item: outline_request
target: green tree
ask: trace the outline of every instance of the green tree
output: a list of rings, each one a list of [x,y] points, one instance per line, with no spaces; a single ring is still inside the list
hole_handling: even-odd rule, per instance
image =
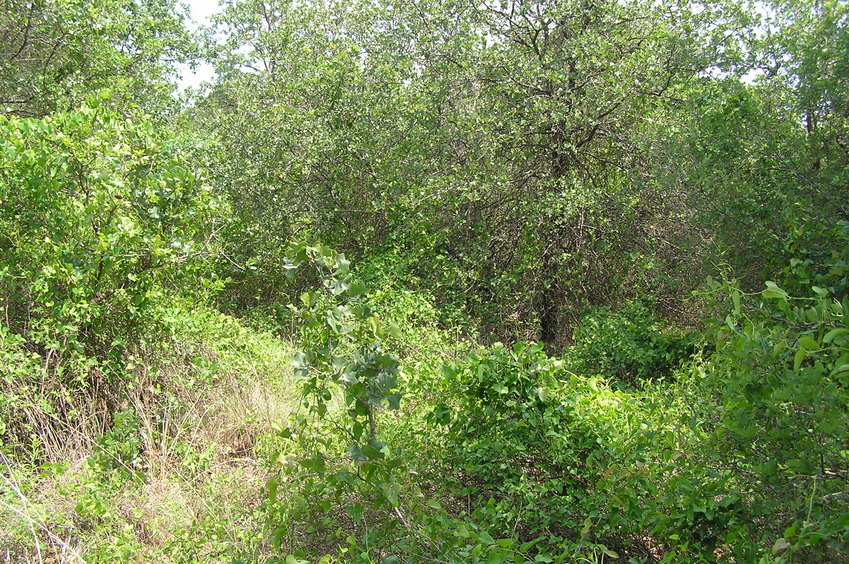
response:
[[[345,250],[358,254],[378,248],[402,261],[411,275],[427,280],[506,337],[522,334],[553,342],[565,336],[567,324],[585,304],[610,302],[624,284],[633,289],[644,282],[631,275],[630,260],[642,253],[655,200],[644,195],[640,181],[622,171],[641,165],[634,137],[639,125],[673,86],[718,64],[716,52],[732,17],[716,9],[699,14],[686,8],[570,2],[474,7],[433,2],[386,6],[360,2],[299,7],[285,2],[231,2],[219,18],[217,31],[225,37],[218,71],[225,78],[193,111],[194,123],[214,129],[221,143],[206,156],[243,220],[243,239],[236,243],[244,257],[268,257],[266,273],[279,257],[275,252],[291,234],[306,227]],[[691,31],[700,24],[714,26],[710,34]]]
[[[74,108],[84,100],[86,95],[104,87],[112,89],[118,104],[136,103],[155,113],[173,108],[175,63],[188,61],[196,49],[188,32],[184,27],[185,9],[172,0],[111,0],[93,3],[79,0],[5,0],[0,6],[0,35],[5,39],[0,45],[0,104],[3,112],[32,117],[44,116],[58,108]]]

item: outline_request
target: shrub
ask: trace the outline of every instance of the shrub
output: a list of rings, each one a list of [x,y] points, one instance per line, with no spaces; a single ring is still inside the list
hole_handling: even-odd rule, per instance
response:
[[[157,312],[177,294],[199,301],[217,290],[218,283],[210,269],[216,250],[212,219],[224,208],[145,117],[128,120],[95,101],[78,111],[36,120],[0,116],[0,305],[3,316],[3,351],[38,367],[28,371],[5,367],[0,404],[4,442],[25,442],[33,432],[58,451],[98,434],[106,428],[110,412],[115,411],[127,380],[129,352],[146,340],[154,343],[167,325]],[[95,421],[86,438],[79,437],[84,419]],[[25,399],[34,409],[19,409]]]
[[[761,293],[745,296],[733,283],[714,284],[713,292],[731,297],[730,313],[713,332],[717,349],[694,374],[699,383],[702,413],[705,427],[710,430],[706,445],[715,456],[706,459],[714,472],[732,476],[727,486],[740,493],[752,528],[761,541],[784,559],[836,559],[849,541],[849,514],[845,487],[849,469],[846,446],[849,435],[849,323],[849,298],[837,299],[832,292],[844,282],[834,279],[828,288],[810,285],[808,296],[793,297],[772,281]]]
[[[617,310],[602,307],[593,309],[583,317],[581,324],[574,334],[574,345],[565,351],[564,358],[575,372],[581,374],[599,374],[624,383],[633,384],[641,380],[668,376],[693,354],[694,335],[682,335],[665,325],[655,316],[649,299],[638,299]]]

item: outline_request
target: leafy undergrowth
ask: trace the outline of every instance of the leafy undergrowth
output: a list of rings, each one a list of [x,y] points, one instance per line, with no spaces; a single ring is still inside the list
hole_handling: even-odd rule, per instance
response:
[[[59,449],[56,426],[34,424],[58,419],[51,401],[70,392],[10,333],[4,333],[4,416],[2,545],[10,560],[320,563],[465,562],[475,563],[572,562],[845,562],[849,525],[846,498],[846,389],[849,301],[825,285],[812,287],[810,296],[794,297],[771,281],[763,292],[745,295],[731,282],[712,282],[705,296],[730,312],[699,340],[664,326],[641,305],[587,314],[594,340],[580,330],[575,345],[559,357],[549,356],[541,344],[481,345],[462,331],[442,328],[428,296],[388,283],[370,294],[352,278],[345,257],[323,246],[295,246],[290,272],[309,264],[320,270],[321,286],[290,309],[301,330],[298,345],[177,297],[150,305],[160,338],[136,340],[121,365],[121,396],[90,396],[90,402],[121,398],[103,420],[87,419],[81,429],[98,429]]]
[[[272,544],[288,561],[415,562],[769,562],[845,561],[849,524],[846,500],[845,389],[849,303],[817,285],[811,297],[793,297],[770,281],[765,291],[746,296],[731,282],[712,285],[708,295],[732,312],[698,341],[645,322],[645,310],[638,307],[601,315],[606,320],[617,316],[625,322],[600,324],[590,315],[597,343],[579,342],[561,358],[547,356],[541,345],[522,343],[481,347],[421,319],[416,332],[388,334],[379,343],[400,354],[405,396],[398,409],[387,409],[378,397],[372,404],[380,433],[362,446],[357,410],[350,409],[355,432],[343,412],[302,419],[280,433],[290,448],[268,485]],[[363,366],[339,355],[336,371],[323,371],[328,397],[358,384]],[[320,334],[356,335],[372,348],[380,335],[348,329],[341,315]],[[595,366],[599,373],[575,374],[570,368],[587,365],[592,345],[609,351]],[[403,320],[405,308],[421,309],[421,295],[401,293],[394,310]],[[298,368],[318,383],[322,373],[318,360],[305,360]],[[652,351],[636,345],[652,341],[661,345]],[[334,280],[331,272],[328,290],[347,286]],[[302,345],[331,350],[308,338]],[[405,346],[393,349],[393,342],[400,338]]]

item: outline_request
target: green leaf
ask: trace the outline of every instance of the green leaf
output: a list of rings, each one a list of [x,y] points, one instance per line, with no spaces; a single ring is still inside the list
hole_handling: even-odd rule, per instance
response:
[[[386,394],[387,405],[388,409],[392,410],[396,410],[400,409],[401,394],[396,392],[397,393]]]
[[[346,259],[344,254],[340,254],[337,256],[336,267],[336,274],[343,276],[349,272],[350,268],[350,261]]]
[[[347,448],[352,457],[352,459],[358,462],[363,462],[367,460],[367,458],[359,446],[354,444]]]
[[[845,328],[835,328],[830,331],[824,336],[823,340],[823,344],[829,344],[837,337],[849,333],[849,329]]]
[[[807,351],[803,348],[801,348],[794,354],[794,364],[793,369],[797,372],[800,368],[802,363],[805,359],[807,355]]]
[[[388,334],[393,337],[397,339],[402,338],[402,334],[400,329],[398,325],[393,322],[388,322],[386,329]]]
[[[362,295],[366,293],[367,289],[364,283],[357,281],[353,281],[350,285],[348,293],[352,297],[357,297]]]
[[[804,348],[809,351],[819,350],[819,345],[816,340],[809,336],[805,336],[799,339],[799,344]]]
[[[581,536],[582,538],[586,536],[590,531],[592,528],[593,524],[592,519],[588,518],[583,522],[583,526],[581,532]]]
[[[536,545],[545,540],[546,540],[546,537],[537,537],[537,538],[527,542],[521,544],[519,548],[521,552],[527,552]]]
[[[363,505],[357,503],[347,508],[346,507],[346,511],[354,522],[359,522],[364,511]]]
[[[772,553],[777,554],[784,551],[789,548],[790,548],[791,544],[787,540],[783,538],[778,538],[775,542],[772,548]]]
[[[282,544],[282,543],[287,531],[287,529],[283,527],[279,527],[274,530],[271,536],[271,542],[272,546],[279,548]]]
[[[332,293],[335,297],[344,293],[349,289],[350,285],[348,279],[336,280],[332,285]]]
[[[266,482],[266,487],[268,498],[272,504],[275,503],[277,495],[278,489],[278,480],[275,478],[271,478]]]
[[[358,416],[364,416],[368,415],[368,405],[361,401],[357,401],[354,408],[355,412]]]
[[[762,293],[763,297],[768,298],[775,298],[786,299],[790,297],[784,290],[777,286],[774,282],[770,281],[766,281],[767,289],[763,290]]]
[[[501,564],[506,560],[506,556],[503,552],[499,551],[494,551],[489,554],[485,564]]]
[[[783,536],[786,540],[787,539],[793,538],[796,534],[797,524],[795,521],[784,531]]]
[[[481,531],[476,534],[476,538],[481,542],[487,545],[492,545],[495,541],[487,531]]]
[[[325,462],[324,458],[320,455],[316,455],[315,457],[305,459],[299,462],[303,467],[313,472],[317,472],[319,473],[325,471]]]
[[[308,363],[305,353],[301,352],[297,352],[293,357],[291,364],[294,368],[308,368]]]
[[[353,365],[346,365],[340,376],[340,381],[349,386],[358,383],[357,371],[357,367]]]
[[[397,507],[399,504],[399,497],[401,489],[400,484],[394,482],[390,483],[385,482],[381,484],[381,489],[389,502],[392,506]]]
[[[373,460],[380,459],[384,458],[384,453],[370,444],[366,444],[362,446],[362,453],[369,459]]]

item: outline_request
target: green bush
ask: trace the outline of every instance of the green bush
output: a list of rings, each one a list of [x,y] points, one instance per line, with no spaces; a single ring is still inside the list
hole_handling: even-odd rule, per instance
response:
[[[631,384],[647,379],[668,376],[694,353],[694,336],[681,334],[664,325],[654,314],[651,301],[647,299],[638,299],[618,310],[602,307],[594,309],[584,316],[580,325],[574,334],[574,344],[565,351],[564,358],[576,374],[598,374]]]
[[[200,303],[220,287],[211,269],[217,251],[212,219],[225,209],[163,136],[141,115],[128,120],[95,101],[79,110],[38,120],[0,116],[0,304],[3,314],[3,350],[38,367],[21,372],[16,361],[4,368],[0,404],[4,443],[24,441],[34,431],[60,449],[70,432],[71,445],[91,439],[103,425],[96,425],[86,440],[70,431],[88,431],[79,422],[87,417],[106,418],[116,407],[129,377],[128,361],[131,351],[160,338],[168,323],[158,313],[177,296]],[[23,397],[36,408],[18,410]]]
[[[547,357],[541,344],[516,343],[511,349],[499,343],[444,366],[439,386],[427,386],[432,402],[418,408],[416,413],[395,428],[396,447],[409,454],[408,463],[418,473],[421,487],[432,491],[448,507],[459,505],[464,509],[451,515],[491,538],[502,539],[500,546],[512,546],[510,559],[543,558],[537,561],[566,561],[596,546],[607,551],[603,544],[611,540],[603,519],[608,496],[596,488],[610,460],[616,422],[598,417],[620,401],[600,380],[579,378],[566,371],[563,361]],[[456,550],[471,550],[473,544]]]
[[[728,488],[738,493],[754,534],[784,560],[837,559],[849,540],[849,507],[845,485],[849,470],[846,446],[849,439],[849,323],[849,298],[837,299],[832,290],[845,282],[833,279],[830,289],[811,285],[806,296],[793,297],[772,281],[758,294],[746,296],[732,284],[714,284],[713,292],[731,297],[730,312],[714,332],[717,350],[693,373],[698,382],[700,400],[693,403],[702,409],[703,425],[708,431],[706,447],[712,455],[705,459],[714,473],[728,475]]]
[[[137,477],[144,468],[143,455],[143,443],[139,428],[140,420],[132,409],[124,409],[114,414],[112,428],[97,438],[94,451],[87,461],[92,468],[104,473],[116,472],[123,477],[132,478]]]

